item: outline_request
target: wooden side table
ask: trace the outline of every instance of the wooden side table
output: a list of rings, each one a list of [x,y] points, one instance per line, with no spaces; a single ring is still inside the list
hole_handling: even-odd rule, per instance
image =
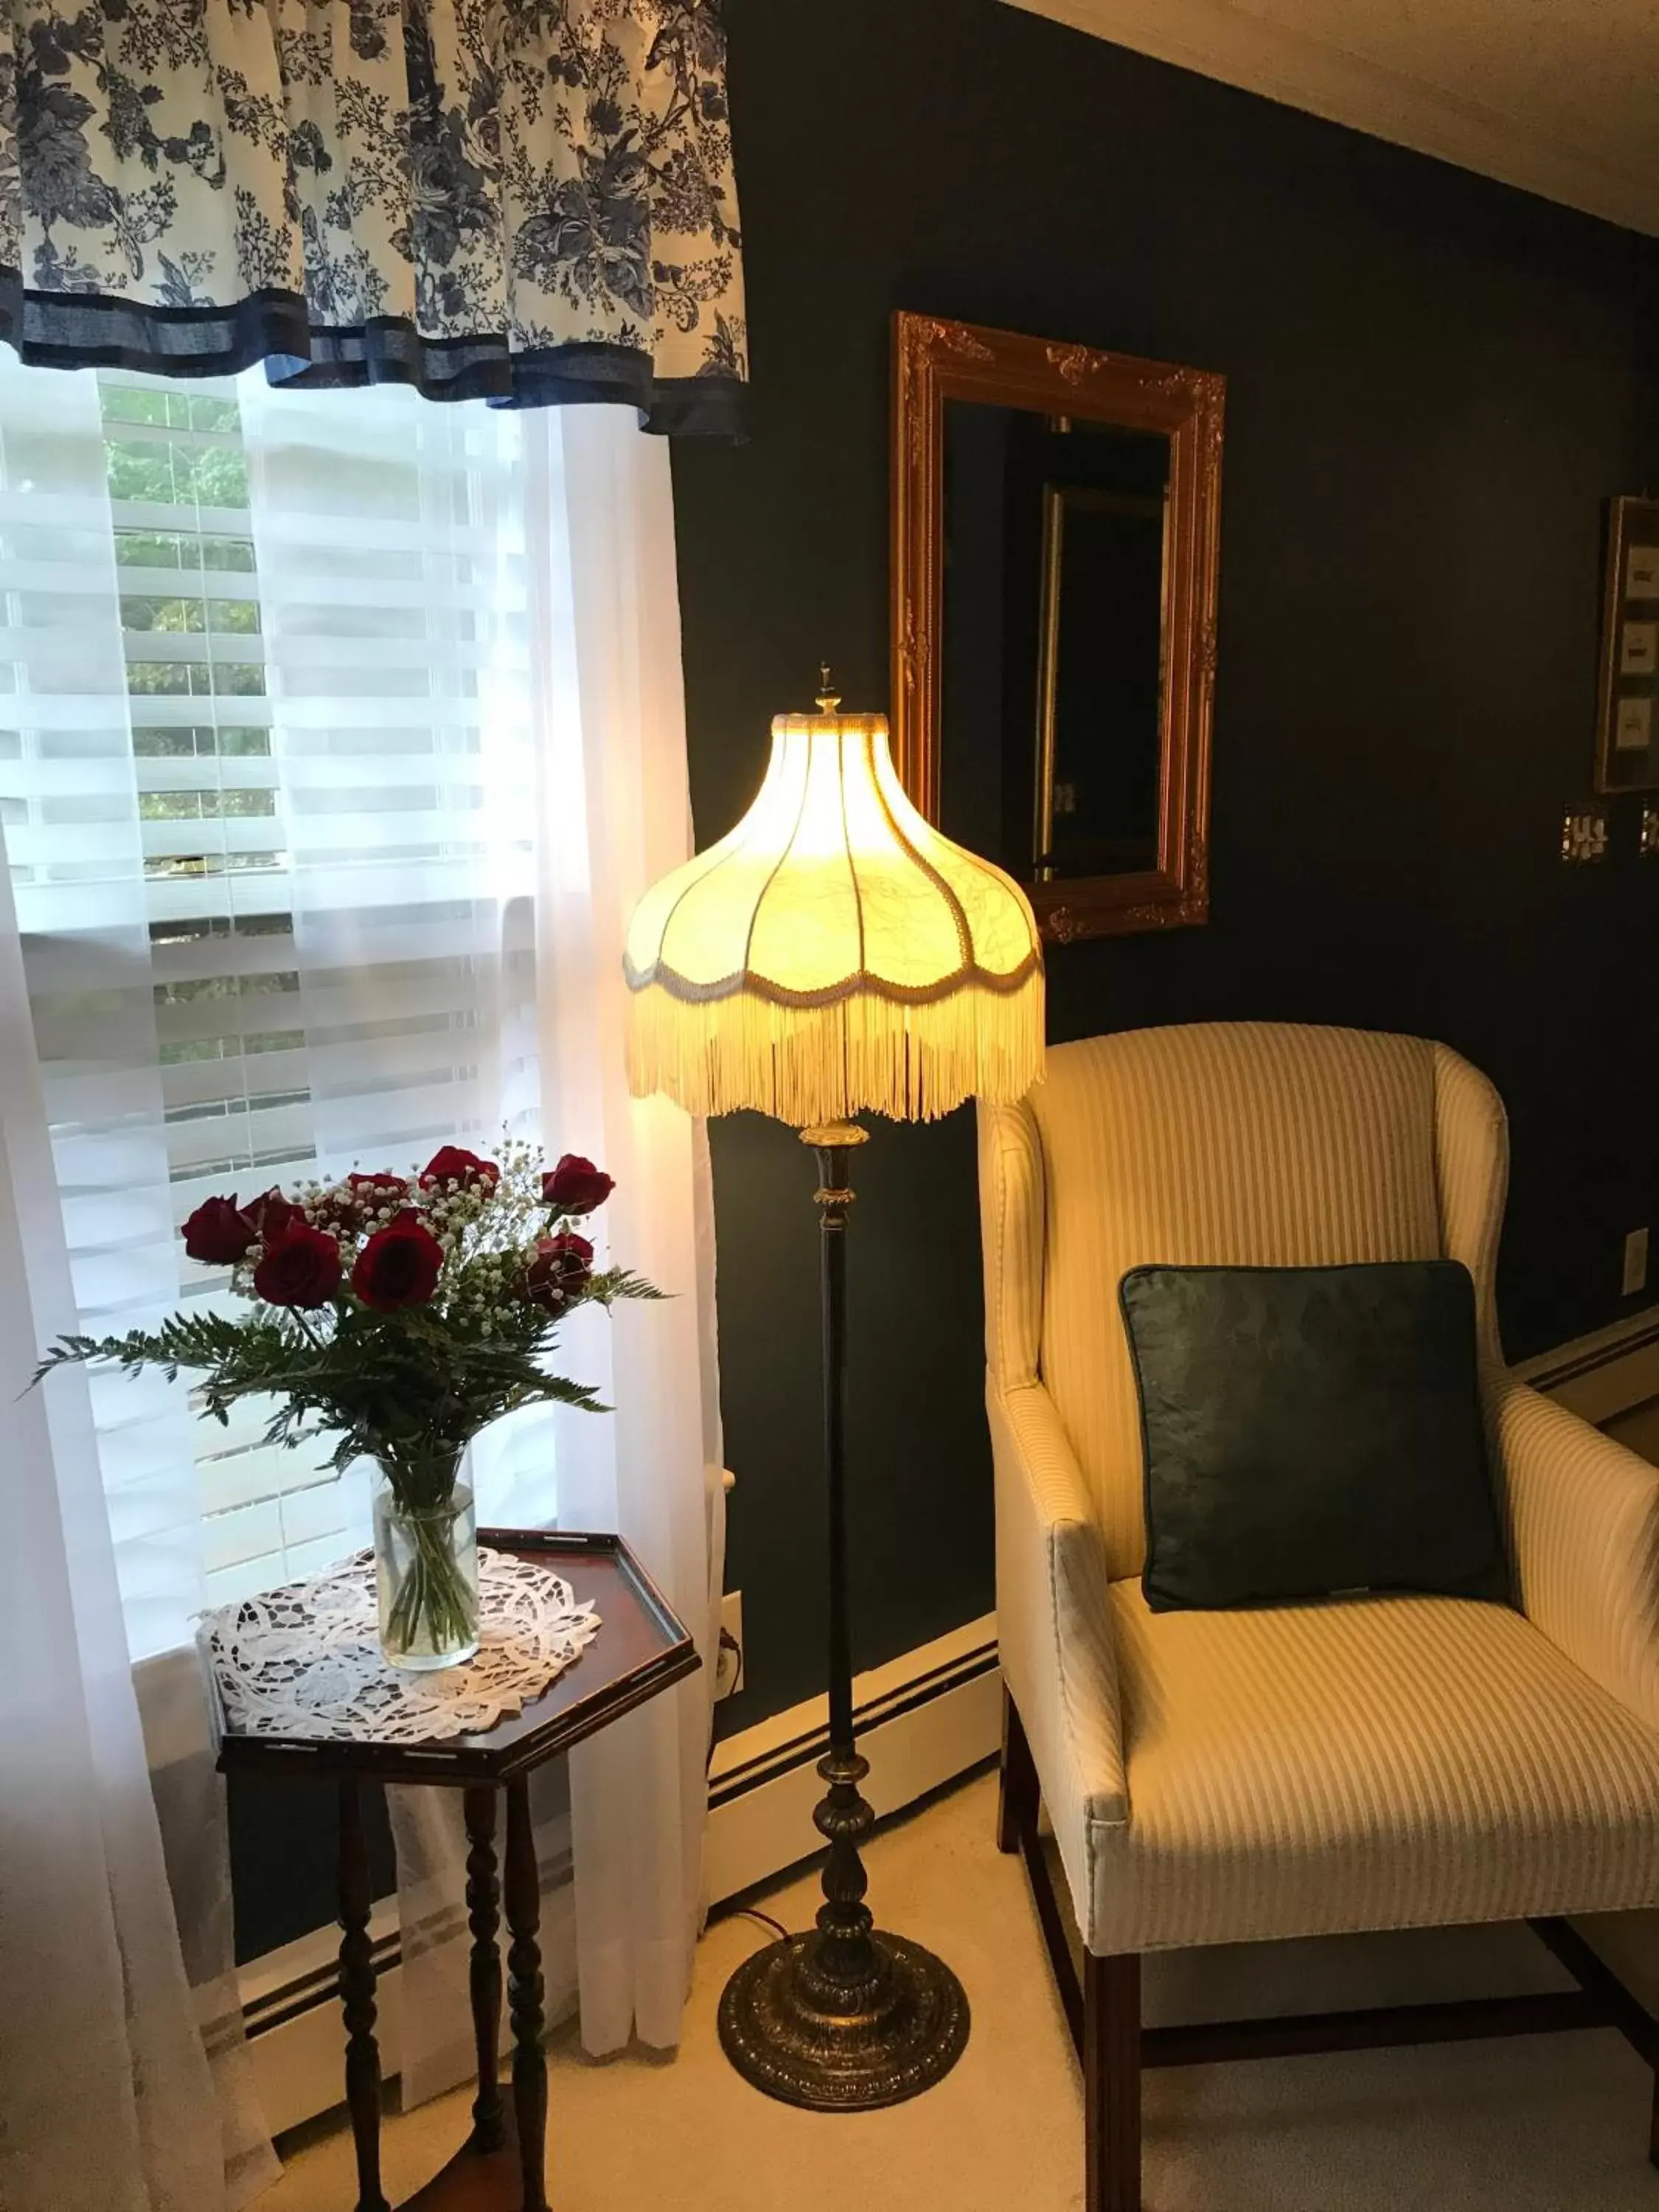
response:
[[[364,1783],[411,1783],[462,1789],[468,1846],[466,1899],[472,1943],[469,1984],[477,2051],[477,2089],[469,2139],[434,2178],[405,2203],[402,2212],[548,2212],[544,2163],[547,2107],[538,1882],[526,1786],[534,1769],[695,1671],[701,1664],[690,1638],[624,1542],[615,1535],[481,1529],[481,1543],[556,1565],[600,1617],[598,1636],[540,1698],[486,1733],[411,1745],[365,1739],[318,1741],[225,1730],[219,1769],[331,1779],[337,1788],[340,1988],[346,2033],[345,2081],[356,2148],[359,2212],[392,2212],[380,2183],[380,2067],[376,2033],[375,1975],[368,1929],[372,1904],[362,1805]],[[498,1935],[503,1901],[509,1934],[507,1995],[513,2034],[512,2104],[503,2103],[497,2075],[502,1979]],[[496,1856],[497,1791],[507,1794],[504,1882]]]

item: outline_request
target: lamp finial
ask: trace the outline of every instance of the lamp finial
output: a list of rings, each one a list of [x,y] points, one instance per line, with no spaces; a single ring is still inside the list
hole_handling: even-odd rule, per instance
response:
[[[841,695],[833,690],[830,666],[826,661],[820,664],[820,688],[816,702],[821,713],[827,715],[833,714],[841,703]]]

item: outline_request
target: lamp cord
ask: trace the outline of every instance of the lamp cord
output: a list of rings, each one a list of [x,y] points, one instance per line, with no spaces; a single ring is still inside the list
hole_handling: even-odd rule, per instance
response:
[[[782,1923],[770,1915],[754,1908],[742,1908],[735,1917],[748,1918],[768,1929],[777,1939],[787,1940],[790,1932]]]

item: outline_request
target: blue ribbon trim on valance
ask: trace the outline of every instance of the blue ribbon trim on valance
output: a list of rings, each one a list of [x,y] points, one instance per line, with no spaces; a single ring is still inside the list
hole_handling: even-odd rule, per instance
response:
[[[262,291],[230,306],[173,309],[96,295],[46,294],[26,290],[16,270],[0,270],[0,336],[26,363],[61,368],[117,368],[179,379],[231,375],[264,361],[270,383],[300,388],[404,383],[438,403],[480,399],[507,409],[605,403],[634,406],[648,432],[744,441],[747,385],[737,376],[657,377],[647,355],[624,347],[582,343],[514,353],[500,336],[424,339],[405,319],[380,319],[354,329],[319,329],[310,322],[306,301],[288,291]]]

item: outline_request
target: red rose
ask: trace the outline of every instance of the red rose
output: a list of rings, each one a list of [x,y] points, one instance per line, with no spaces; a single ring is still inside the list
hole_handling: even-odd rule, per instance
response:
[[[419,1182],[422,1189],[431,1189],[453,1182],[465,1189],[482,1184],[493,1191],[500,1178],[500,1166],[459,1146],[445,1146],[435,1153],[420,1175]]]
[[[541,1188],[544,1204],[565,1216],[586,1214],[603,1204],[615,1188],[614,1179],[581,1155],[562,1155],[553,1170],[544,1174]]]
[[[406,1209],[370,1237],[356,1260],[351,1276],[351,1287],[361,1300],[373,1310],[385,1313],[430,1301],[445,1259],[442,1248],[414,1211]]]
[[[532,1302],[556,1312],[582,1296],[591,1278],[593,1247],[587,1240],[570,1231],[538,1242],[535,1257],[526,1273],[524,1294]]]
[[[253,1275],[253,1286],[258,1297],[274,1305],[312,1309],[326,1304],[338,1287],[342,1269],[339,1247],[336,1238],[297,1219],[269,1240]]]
[[[362,1227],[370,1215],[386,1206],[399,1205],[409,1196],[409,1180],[386,1172],[360,1173],[354,1170],[327,1192],[321,1202],[331,1219],[352,1231]]]
[[[191,1258],[204,1264],[217,1266],[235,1264],[256,1240],[256,1231],[248,1219],[237,1207],[234,1196],[228,1198],[216,1196],[205,1200],[184,1223],[182,1231],[185,1251]]]
[[[241,1211],[260,1242],[269,1245],[281,1237],[290,1225],[303,1221],[302,1210],[287,1200],[274,1188],[248,1203]]]

